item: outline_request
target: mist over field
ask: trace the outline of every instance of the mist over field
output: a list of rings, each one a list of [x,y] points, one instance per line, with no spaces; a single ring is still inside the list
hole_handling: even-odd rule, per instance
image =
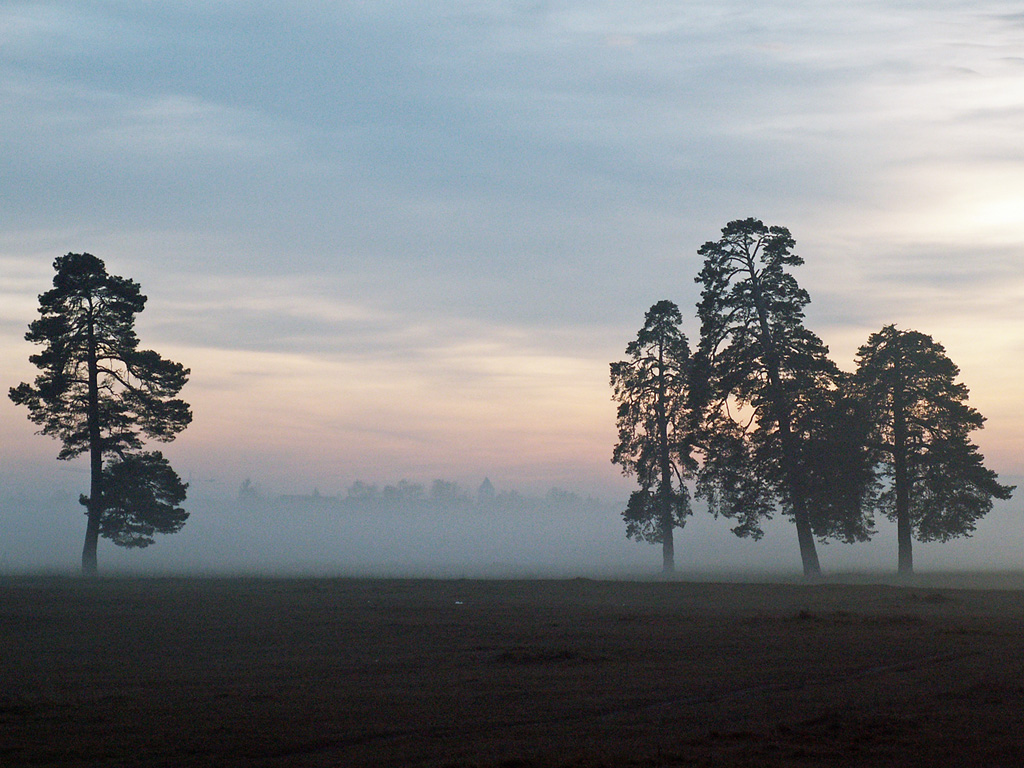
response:
[[[595,499],[573,491],[512,495],[516,502],[487,508],[475,503],[441,506],[425,503],[368,510],[345,507],[342,493],[277,494],[261,491],[255,501],[197,486],[185,505],[192,516],[179,534],[160,537],[147,549],[126,550],[101,540],[98,562],[102,573],[212,575],[231,574],[471,578],[535,577],[660,578],[660,546],[627,540],[621,514],[626,499]],[[0,573],[78,573],[85,518],[75,490],[67,483],[48,492],[0,493]],[[779,517],[766,524],[766,535],[759,543],[732,535],[728,520],[711,518],[696,501],[693,515],[676,537],[677,578],[745,579],[799,577],[800,559],[793,524]],[[1024,539],[1024,520],[1013,500],[997,503],[972,537],[944,543],[914,543],[917,572],[1024,570],[1024,555],[1016,544]],[[896,563],[896,525],[879,518],[872,542],[850,545],[834,543],[819,548],[826,577],[852,573],[894,574]]]

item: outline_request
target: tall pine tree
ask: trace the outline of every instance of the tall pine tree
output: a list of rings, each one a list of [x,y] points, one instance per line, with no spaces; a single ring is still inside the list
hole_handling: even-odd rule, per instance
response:
[[[878,501],[883,512],[897,523],[898,572],[904,576],[913,573],[912,538],[922,541],[944,541],[973,532],[979,519],[990,511],[993,498],[1009,499],[1014,487],[1001,485],[970,438],[970,433],[983,427],[984,417],[967,403],[969,389],[956,381],[960,370],[946,355],[943,347],[926,334],[889,325],[871,336],[859,350],[855,387],[871,422],[873,451],[885,483]]]
[[[41,426],[40,432],[63,442],[57,459],[68,460],[87,453],[90,461],[90,493],[80,499],[87,510],[87,528],[82,557],[83,572],[90,574],[97,571],[97,545],[100,534],[123,546],[147,546],[153,532],[174,533],[183,526],[189,514],[177,506],[185,497],[185,487],[161,453],[142,453],[143,437],[169,442],[192,421],[188,404],[176,397],[188,378],[189,370],[149,350],[141,350],[134,328],[135,316],[144,309],[146,298],[135,281],[108,274],[103,261],[92,255],[70,253],[55,260],[53,288],[39,296],[39,317],[30,324],[26,339],[43,348],[29,360],[42,371],[32,384],[23,383],[9,391],[14,403],[27,406],[30,420]]]
[[[632,493],[623,516],[627,526],[627,536],[636,540],[662,544],[663,568],[666,572],[674,570],[674,527],[682,528],[691,512],[689,492],[683,482],[692,476],[696,466],[692,456],[692,427],[687,408],[690,353],[687,339],[681,329],[682,315],[674,302],[665,300],[654,304],[646,313],[644,325],[625,350],[630,359],[612,363],[610,369],[613,398],[618,404],[617,414],[618,442],[614,448],[612,461],[622,466],[624,474],[636,476],[640,488]]]
[[[838,537],[847,541],[864,540],[870,533],[871,519],[863,512],[861,500],[868,493],[871,477],[866,468],[864,450],[846,432],[862,430],[856,408],[840,390],[844,378],[829,358],[826,345],[804,325],[804,309],[810,298],[790,272],[804,260],[792,252],[794,241],[786,227],[769,227],[753,218],[731,222],[722,229],[722,237],[701,247],[704,265],[696,281],[704,285],[697,311],[702,324],[693,380],[694,408],[701,413],[704,461],[698,481],[698,494],[707,499],[713,512],[738,520],[734,533],[757,538],[762,535],[761,522],[780,508],[795,522],[804,574],[812,578],[821,574],[814,538]]]

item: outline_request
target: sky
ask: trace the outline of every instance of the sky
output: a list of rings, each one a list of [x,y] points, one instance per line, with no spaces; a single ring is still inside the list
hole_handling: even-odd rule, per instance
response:
[[[827,342],[838,365],[851,371],[856,348],[886,323],[929,333],[945,346],[988,424],[976,442],[1005,483],[1024,479],[1024,413],[1018,404],[1024,357],[1024,21],[1018,4],[996,0],[800,2],[446,2],[77,2],[0,3],[0,387],[33,379],[24,333],[60,254],[87,251],[104,259],[110,272],[138,280],[150,302],[136,324],[143,345],[189,367],[194,423],[165,452],[194,489],[231,496],[247,476],[276,493],[342,493],[352,482],[447,479],[541,492],[552,485],[604,497],[625,496],[632,484],[609,462],[615,433],[607,363],[621,358],[653,302],[677,302],[695,339],[697,249],[731,220],[753,216],[789,228],[806,263],[796,274],[811,296],[806,323]],[[83,490],[84,465],[56,465],[57,449],[10,402],[0,405],[0,482],[7,491]]]

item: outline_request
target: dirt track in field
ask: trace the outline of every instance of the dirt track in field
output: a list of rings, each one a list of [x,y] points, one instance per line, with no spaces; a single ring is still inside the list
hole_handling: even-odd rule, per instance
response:
[[[5,578],[0,580],[0,766],[534,766],[1024,766],[1024,591],[865,585],[730,584],[667,582],[278,579],[73,579]]]

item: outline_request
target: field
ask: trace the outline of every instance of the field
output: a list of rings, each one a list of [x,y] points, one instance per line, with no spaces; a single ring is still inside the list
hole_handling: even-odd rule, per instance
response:
[[[660,582],[293,579],[76,579],[9,577],[0,579],[0,766],[499,766],[519,768],[534,766],[1024,766],[1024,590],[955,588],[948,583],[893,585],[862,583],[797,584]]]

